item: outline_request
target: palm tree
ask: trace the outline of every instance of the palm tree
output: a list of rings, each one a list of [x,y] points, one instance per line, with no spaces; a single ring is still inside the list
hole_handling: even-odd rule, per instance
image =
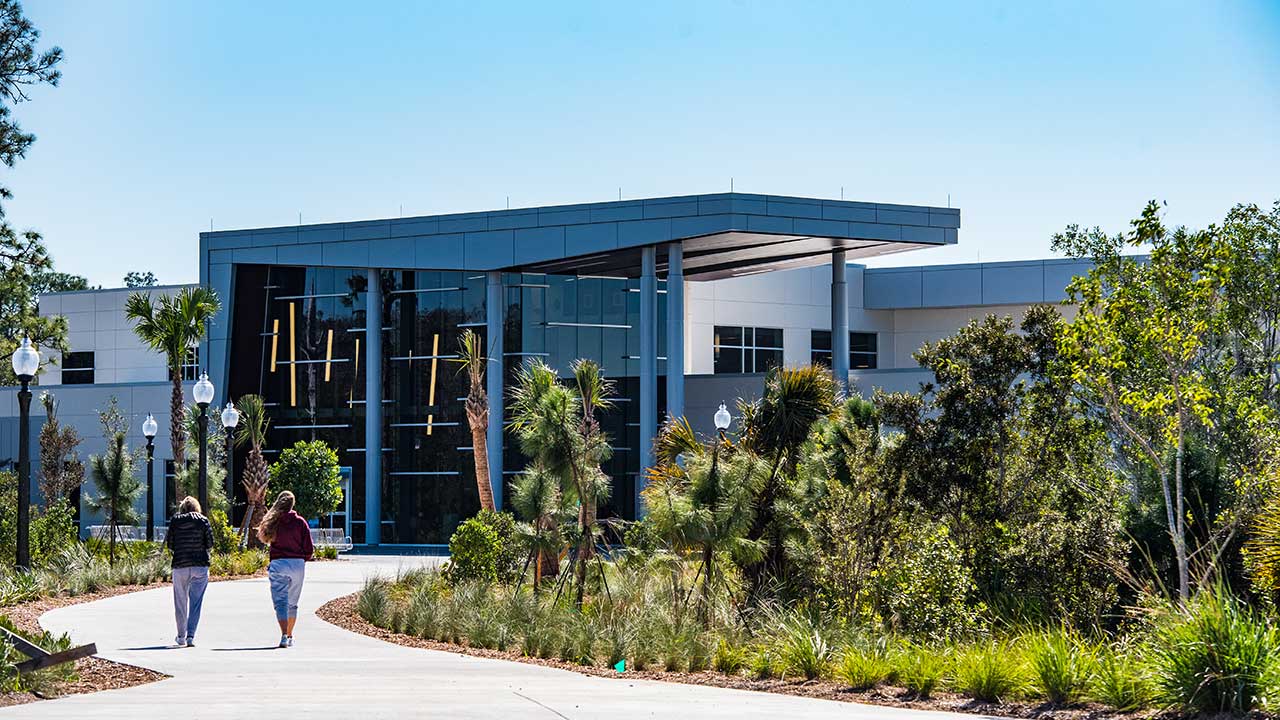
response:
[[[235,443],[240,446],[247,445],[248,449],[242,481],[245,488],[247,509],[242,528],[242,544],[246,543],[251,547],[261,547],[262,543],[255,532],[257,525],[266,513],[265,499],[268,491],[269,479],[268,468],[262,452],[270,420],[266,413],[263,399],[257,395],[242,395],[237,404],[240,414],[240,422],[236,429]]]
[[[553,575],[557,573],[556,561],[562,542],[559,531],[561,517],[567,514],[564,495],[561,491],[560,479],[543,470],[539,465],[533,464],[513,481],[512,505],[520,516],[527,521],[520,526],[521,533],[530,549],[530,558],[534,560],[533,587],[535,594],[539,592],[541,580],[544,575]]]
[[[150,292],[132,292],[126,302],[126,316],[135,322],[134,331],[141,341],[154,350],[165,354],[171,379],[170,436],[174,463],[180,468],[185,464],[185,419],[181,369],[189,350],[205,338],[208,322],[217,314],[221,306],[218,296],[213,290],[202,287],[188,287],[181,290],[175,295],[161,295],[153,302]]]
[[[579,433],[581,437],[581,452],[574,475],[579,503],[579,523],[580,545],[577,561],[577,604],[581,604],[585,587],[587,563],[594,549],[599,501],[607,498],[611,488],[610,478],[602,471],[601,466],[612,454],[609,438],[601,429],[595,413],[600,410],[607,410],[612,406],[609,397],[614,384],[603,376],[597,363],[591,360],[579,359],[573,363],[572,367],[580,408]]]
[[[106,515],[109,534],[109,561],[113,564],[115,545],[120,526],[136,523],[138,516],[133,505],[143,490],[143,485],[134,474],[134,458],[125,445],[125,431],[116,431],[109,436],[107,450],[104,454],[91,456],[90,463],[97,492],[91,494],[86,503],[90,508]]]
[[[754,500],[762,480],[763,464],[753,453],[740,449],[722,458],[722,444],[717,442],[710,453],[702,452],[694,454],[686,461],[683,475],[669,475],[645,491],[664,500],[652,506],[648,519],[660,534],[673,540],[673,550],[692,553],[698,558],[702,583],[698,613],[705,627],[710,625],[712,591],[715,586],[724,582],[723,572],[717,570],[715,559],[718,554],[727,554],[743,565],[760,559],[763,542],[746,538],[754,517]]]
[[[754,403],[740,403],[742,440],[747,449],[771,460],[771,469],[757,497],[755,518],[749,536],[753,540],[762,540],[768,535],[767,548],[763,562],[754,564],[749,570],[754,589],[758,590],[767,573],[779,574],[783,566],[783,533],[779,521],[779,505],[784,499],[783,474],[796,466],[801,447],[815,423],[832,415],[838,407],[840,390],[828,369],[818,364],[794,368],[774,368],[767,374],[762,398]]]
[[[459,358],[455,361],[462,365],[461,369],[468,374],[469,388],[465,403],[465,410],[472,437],[475,473],[481,508],[487,510],[496,510],[490,475],[487,449],[487,431],[489,420],[489,405],[484,378],[486,359],[482,352],[480,337],[470,329],[466,329],[459,338]]]

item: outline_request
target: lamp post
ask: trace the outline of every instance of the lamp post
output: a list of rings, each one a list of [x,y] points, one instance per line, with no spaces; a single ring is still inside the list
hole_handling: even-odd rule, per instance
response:
[[[221,420],[226,438],[226,495],[228,503],[227,514],[228,523],[233,522],[234,492],[233,451],[233,439],[234,431],[238,424],[241,415],[232,402],[228,401],[221,414]]]
[[[146,537],[148,542],[153,541],[155,524],[154,513],[154,478],[153,473],[154,439],[158,431],[158,423],[150,412],[142,425],[143,434],[146,439],[147,483],[147,514]]]
[[[721,403],[714,416],[714,424],[718,431],[721,440],[723,441],[725,435],[725,431],[729,428],[732,422],[732,417],[725,404]]]
[[[199,379],[193,388],[193,397],[199,409],[199,413],[197,421],[198,429],[198,499],[204,512],[210,512],[208,504],[207,451],[208,419],[208,407],[214,397],[214,387],[208,378],[207,373],[202,373]]]
[[[20,570],[29,568],[30,476],[30,413],[31,393],[29,385],[39,368],[40,356],[28,337],[24,338],[12,357],[12,367],[20,383],[18,395],[20,415],[19,432],[18,485],[17,494],[16,565]]]

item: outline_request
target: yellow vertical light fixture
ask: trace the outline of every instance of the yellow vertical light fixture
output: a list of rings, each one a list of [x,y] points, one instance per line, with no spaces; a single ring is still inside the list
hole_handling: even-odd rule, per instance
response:
[[[354,402],[354,386],[358,377],[360,356],[360,340],[357,336],[355,340],[354,362],[353,383],[349,393],[349,406],[353,406]]]
[[[270,360],[270,372],[276,372],[277,366],[277,355],[279,331],[279,319],[274,317],[272,326]]]
[[[331,376],[331,370],[333,343],[333,329],[329,329],[327,333],[327,340],[325,364],[324,375],[324,381],[329,383]]]
[[[438,358],[439,338],[439,333],[433,335],[433,341],[428,402],[429,407],[434,407],[435,403],[435,396]],[[427,428],[426,435],[432,435],[434,413],[428,413]]]
[[[296,407],[296,305],[294,302],[289,302],[289,352],[290,374],[290,406]]]

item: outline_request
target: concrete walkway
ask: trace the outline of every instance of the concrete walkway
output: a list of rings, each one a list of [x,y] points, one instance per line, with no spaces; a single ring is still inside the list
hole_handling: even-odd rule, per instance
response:
[[[54,610],[41,619],[48,630],[69,632],[77,642],[95,641],[103,657],[168,673],[173,678],[132,688],[71,697],[0,710],[0,717],[121,719],[180,718],[291,718],[299,720],[352,717],[359,720],[419,718],[608,718],[677,718],[695,720],[759,718],[885,718],[905,720],[954,719],[960,716],[648,681],[597,678],[545,667],[402,647],[345,631],[316,618],[313,611],[326,601],[358,590],[366,576],[430,561],[419,558],[361,558],[309,565],[294,648],[275,649],[278,638],[265,578],[210,584],[196,648],[174,649],[171,592],[167,587]]]

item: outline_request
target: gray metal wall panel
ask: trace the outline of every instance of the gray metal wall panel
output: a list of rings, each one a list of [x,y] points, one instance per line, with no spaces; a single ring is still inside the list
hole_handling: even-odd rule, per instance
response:
[[[565,250],[566,254],[570,256],[584,255],[612,250],[618,248],[618,222],[596,222],[587,225],[573,226],[566,227]]]
[[[417,267],[425,269],[465,269],[464,234],[454,234],[434,235],[414,238],[414,258]]]
[[[510,230],[474,232],[464,233],[464,259],[467,269],[486,270],[502,268],[514,264],[514,233]]]
[[[917,269],[898,272],[864,272],[864,307],[871,309],[917,308],[922,307],[922,273]]]
[[[926,269],[921,273],[922,295],[922,306],[927,307],[947,307],[963,305],[978,305],[982,303],[982,272],[980,268],[970,268]]]
[[[1043,265],[1039,263],[1031,264],[987,264],[983,266],[983,293],[982,300],[984,304],[1012,304],[1039,303],[1044,301],[1044,272]]]
[[[566,256],[565,232],[566,228],[562,226],[533,228],[522,228],[514,230],[514,255],[516,263],[530,263],[560,258]]]

